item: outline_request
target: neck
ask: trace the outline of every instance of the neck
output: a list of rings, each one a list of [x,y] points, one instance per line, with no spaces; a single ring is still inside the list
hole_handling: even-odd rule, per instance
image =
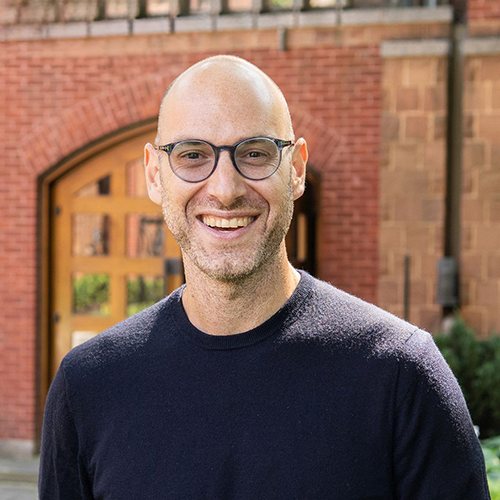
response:
[[[285,250],[278,255],[276,260],[261,268],[246,279],[233,282],[221,281],[208,276],[186,260],[185,262],[186,285],[182,297],[182,302],[187,315],[192,324],[202,331],[214,335],[227,335],[245,332],[257,327],[268,319],[278,311],[293,293],[300,279],[300,275],[288,262]]]

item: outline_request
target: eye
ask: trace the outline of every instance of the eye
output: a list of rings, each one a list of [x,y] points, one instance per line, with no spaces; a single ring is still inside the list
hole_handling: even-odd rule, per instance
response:
[[[200,154],[199,152],[187,152],[180,156],[190,159],[199,159],[201,155]]]
[[[258,158],[265,155],[265,153],[258,151],[250,151],[246,154],[249,156],[253,158]]]
[[[173,156],[180,161],[202,161],[212,156],[207,152],[195,149],[180,151]]]
[[[267,151],[260,149],[249,149],[242,151],[238,152],[238,156],[242,158],[251,159],[261,159],[269,157],[269,153]]]

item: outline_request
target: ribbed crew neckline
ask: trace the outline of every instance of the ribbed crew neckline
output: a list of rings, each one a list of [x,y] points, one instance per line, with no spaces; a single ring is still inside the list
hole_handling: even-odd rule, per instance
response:
[[[205,349],[219,350],[223,350],[247,347],[267,338],[273,334],[283,322],[284,318],[295,313],[312,290],[313,277],[303,270],[298,270],[301,276],[301,278],[296,288],[290,297],[285,303],[276,313],[263,323],[254,329],[240,333],[228,335],[213,335],[205,333],[194,326],[189,320],[183,306],[181,301],[184,285],[172,293],[168,301],[170,306],[170,311],[177,329],[182,335],[192,342]]]

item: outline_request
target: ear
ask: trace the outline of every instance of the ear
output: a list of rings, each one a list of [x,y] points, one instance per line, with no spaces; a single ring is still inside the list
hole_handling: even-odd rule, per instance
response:
[[[149,198],[155,203],[161,206],[162,201],[161,192],[161,184],[159,167],[157,151],[155,149],[150,143],[146,143],[144,150],[144,163],[146,182]]]
[[[306,173],[306,167],[308,156],[307,144],[304,138],[299,138],[295,144],[292,155],[292,186],[294,201],[304,194]]]

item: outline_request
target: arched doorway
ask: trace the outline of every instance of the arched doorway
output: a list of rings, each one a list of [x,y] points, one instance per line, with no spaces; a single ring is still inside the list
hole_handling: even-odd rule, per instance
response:
[[[83,162],[55,182],[51,191],[52,212],[51,259],[52,274],[51,315],[52,319],[50,376],[53,377],[62,358],[70,349],[118,322],[161,299],[165,295],[179,286],[183,280],[179,247],[164,224],[161,209],[148,198],[145,182],[142,158],[144,144],[154,138],[154,132],[147,132],[114,146]]]
[[[160,207],[149,200],[145,184],[142,159],[144,144],[154,139],[154,128],[118,143],[82,161],[50,184],[50,270],[49,379],[52,379],[64,355],[75,346],[164,297],[183,283],[183,276],[180,249],[164,223]],[[304,195],[296,203],[293,221],[286,240],[289,257],[294,266],[305,269],[314,274],[316,269],[316,211],[318,196],[318,176],[312,171],[308,176],[308,186]]]

